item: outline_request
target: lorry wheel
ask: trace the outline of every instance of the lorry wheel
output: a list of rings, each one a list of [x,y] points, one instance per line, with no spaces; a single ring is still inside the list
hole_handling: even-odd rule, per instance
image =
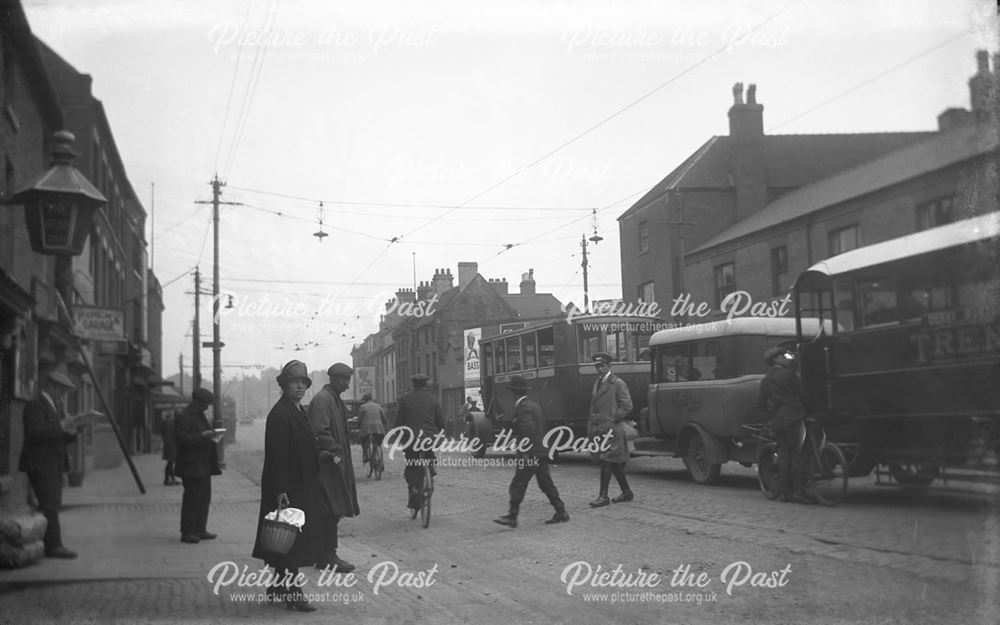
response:
[[[693,480],[699,484],[710,485],[717,482],[720,474],[721,464],[717,463],[710,463],[707,456],[707,450],[700,435],[695,434],[690,440],[683,460]]]

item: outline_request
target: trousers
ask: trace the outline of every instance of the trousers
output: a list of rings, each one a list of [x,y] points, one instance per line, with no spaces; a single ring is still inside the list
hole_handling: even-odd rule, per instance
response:
[[[548,458],[543,456],[539,458],[519,458],[526,463],[517,468],[509,488],[510,501],[509,508],[510,515],[516,517],[531,479],[534,475],[539,487],[557,512],[565,512],[565,506],[551,477],[551,464]],[[537,460],[537,464],[532,461]]]
[[[43,541],[46,553],[63,546],[59,517],[59,511],[62,501],[62,470],[61,461],[53,460],[42,464],[28,473],[29,482],[36,496],[40,510],[46,518],[47,526]]]
[[[211,477],[198,478],[182,477],[183,489],[181,516],[181,535],[202,533],[207,531],[207,521],[211,497]]]

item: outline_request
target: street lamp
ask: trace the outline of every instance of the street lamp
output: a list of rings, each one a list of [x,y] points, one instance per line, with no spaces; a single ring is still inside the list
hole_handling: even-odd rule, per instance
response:
[[[24,205],[25,217],[32,249],[39,254],[59,256],[77,256],[81,254],[96,212],[107,200],[99,190],[78,170],[70,164],[76,154],[71,147],[76,137],[68,131],[55,132],[51,166],[27,187],[14,195],[9,203]]]

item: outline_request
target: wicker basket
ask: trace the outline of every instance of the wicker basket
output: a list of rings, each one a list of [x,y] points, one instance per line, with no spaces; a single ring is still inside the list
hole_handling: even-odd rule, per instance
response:
[[[261,544],[264,550],[281,555],[287,554],[292,548],[299,533],[299,529],[292,525],[287,523],[266,519],[262,519],[261,538]]]

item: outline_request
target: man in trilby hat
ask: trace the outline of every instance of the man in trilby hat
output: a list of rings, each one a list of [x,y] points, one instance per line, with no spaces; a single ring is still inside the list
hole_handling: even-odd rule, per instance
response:
[[[67,416],[63,404],[63,398],[75,386],[66,374],[58,370],[52,370],[45,379],[38,396],[26,406],[23,414],[24,430],[24,442],[18,469],[27,473],[31,487],[34,491],[40,511],[46,516],[47,526],[44,538],[45,556],[59,558],[76,558],[77,554],[63,545],[59,517],[59,511],[62,501],[63,474],[69,467],[67,444],[75,440],[81,424],[77,417]]]
[[[354,369],[344,363],[336,363],[326,370],[330,381],[314,396],[308,407],[308,417],[314,434],[320,458],[320,469],[319,480],[326,504],[326,514],[322,524],[324,529],[324,552],[317,557],[316,566],[320,569],[330,567],[344,573],[354,571],[356,566],[338,557],[338,528],[341,517],[352,517],[359,514],[356,486],[347,422],[349,415],[341,394],[349,388]]]
[[[216,434],[205,414],[206,409],[214,404],[215,395],[204,387],[193,390],[189,404],[176,416],[175,423],[176,458],[174,473],[182,479],[183,491],[181,514],[181,541],[192,544],[216,538],[216,534],[207,531],[207,521],[211,499],[211,475],[221,475],[217,446],[213,438]]]
[[[540,406],[534,401],[526,397],[531,385],[523,376],[515,375],[510,378],[510,390],[515,398],[514,414],[512,423],[515,438],[519,441],[529,440],[530,444],[526,452],[517,451],[517,468],[509,488],[509,513],[493,520],[499,524],[517,528],[519,509],[531,477],[535,477],[539,487],[548,498],[555,511],[554,517],[545,521],[546,524],[555,524],[569,521],[569,516],[551,477],[550,460],[543,442],[545,434],[545,420]]]

